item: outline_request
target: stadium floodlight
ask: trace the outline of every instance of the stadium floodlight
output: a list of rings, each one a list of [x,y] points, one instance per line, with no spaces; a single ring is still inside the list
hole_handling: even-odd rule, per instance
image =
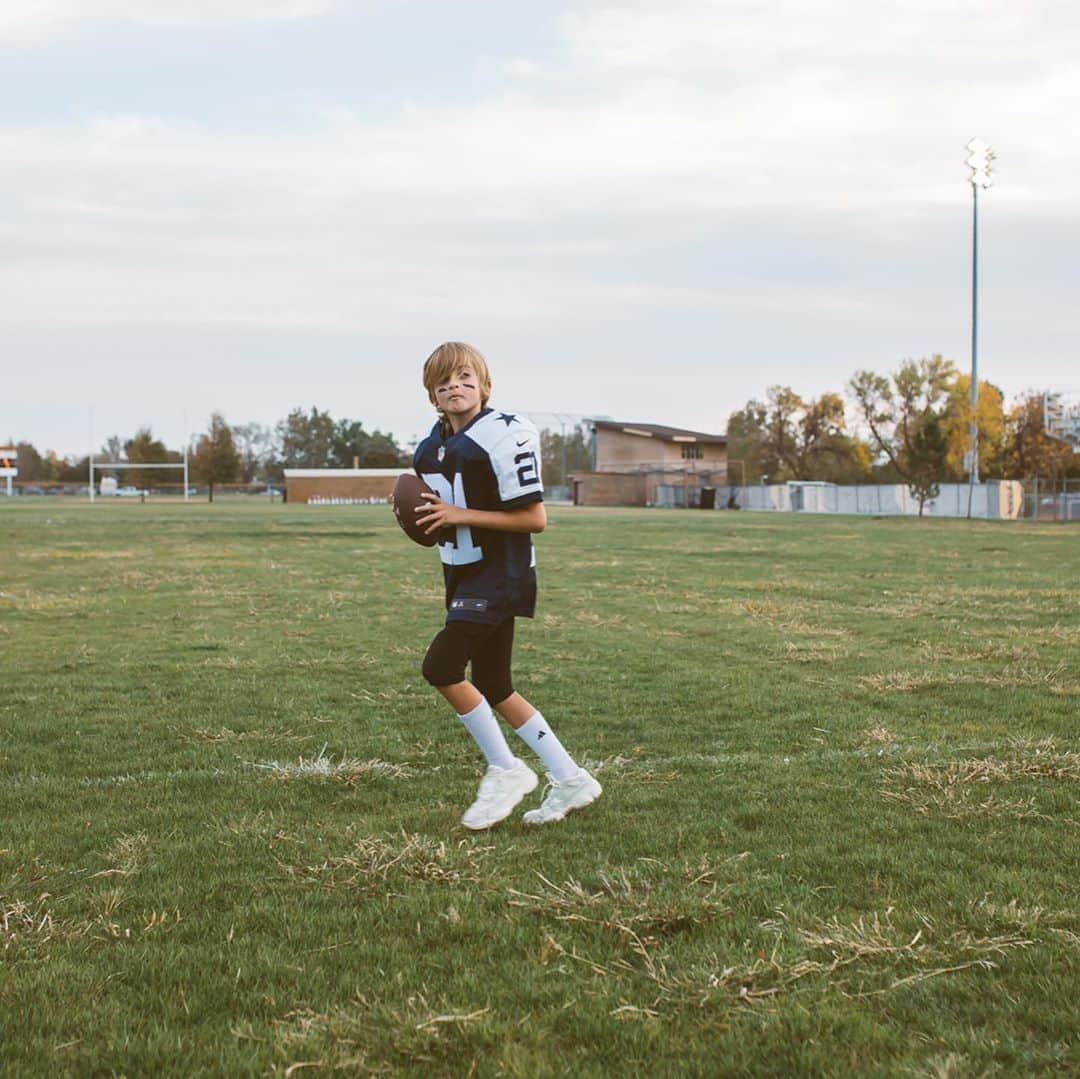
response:
[[[969,155],[965,162],[971,171],[969,182],[985,189],[991,187],[994,181],[992,173],[994,160],[996,156],[991,147],[979,138],[973,138],[965,145]]]
[[[996,155],[990,146],[980,138],[974,137],[965,144],[968,154],[965,163],[970,171],[969,181],[973,192],[972,297],[971,366],[969,444],[967,459],[969,483],[968,517],[971,518],[971,507],[974,485],[978,483],[978,432],[977,419],[978,385],[978,193],[980,188],[987,189],[993,185],[993,165]]]

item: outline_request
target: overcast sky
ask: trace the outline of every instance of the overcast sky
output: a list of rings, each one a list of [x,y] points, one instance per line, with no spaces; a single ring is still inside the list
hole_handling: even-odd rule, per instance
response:
[[[230,423],[273,423],[295,407],[318,407],[411,440],[434,418],[418,381],[422,360],[441,339],[466,339],[488,355],[501,408],[587,414],[722,432],[731,411],[778,382],[809,396],[841,388],[858,367],[890,372],[904,359],[940,351],[966,369],[970,362],[971,191],[963,161],[966,139],[979,134],[997,149],[997,185],[981,197],[980,372],[1006,392],[1080,386],[1077,284],[1080,81],[1080,21],[1075,4],[862,0],[620,4],[379,0],[2,0],[0,21],[0,435],[72,455],[94,443],[148,425],[172,447],[219,409]]]

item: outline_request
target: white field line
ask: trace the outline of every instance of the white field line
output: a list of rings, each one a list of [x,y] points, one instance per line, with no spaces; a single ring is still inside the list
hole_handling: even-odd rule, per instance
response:
[[[794,747],[786,751],[752,751],[737,753],[693,753],[656,757],[641,756],[627,757],[618,755],[604,759],[582,758],[582,764],[590,769],[632,772],[636,769],[653,769],[664,766],[701,765],[720,767],[753,763],[810,763],[846,759],[862,759],[870,762],[914,758],[948,761],[969,754],[989,754],[1006,752],[1016,747],[998,742],[942,746],[931,744],[904,746],[894,743],[889,746],[861,746],[848,748]],[[150,770],[90,777],[76,777],[47,773],[0,776],[0,787],[15,788],[53,784],[84,788],[101,788],[162,781],[177,781],[264,775],[278,767],[277,762],[244,762],[237,767],[187,768],[162,771]],[[405,760],[401,766],[413,769],[417,775],[455,770],[482,771],[479,761],[448,761],[433,765]],[[326,774],[313,768],[308,774]]]

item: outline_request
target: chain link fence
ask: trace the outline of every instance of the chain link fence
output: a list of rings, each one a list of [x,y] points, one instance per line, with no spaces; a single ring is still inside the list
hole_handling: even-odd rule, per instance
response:
[[[1080,522],[1080,479],[1041,479],[1037,477],[1024,482],[1024,518],[1043,521]]]
[[[112,494],[96,486],[95,501],[112,502],[150,501],[161,502],[185,502],[185,489],[182,483],[165,484],[127,485],[118,486]],[[50,499],[89,500],[89,486],[85,483],[66,483],[35,481],[16,481],[13,485],[13,497]],[[282,501],[284,497],[283,486],[261,483],[247,484],[214,484],[213,497],[215,502],[221,499],[237,501],[259,499],[263,501]],[[210,497],[209,487],[204,484],[190,484],[187,489],[187,502],[208,502]]]

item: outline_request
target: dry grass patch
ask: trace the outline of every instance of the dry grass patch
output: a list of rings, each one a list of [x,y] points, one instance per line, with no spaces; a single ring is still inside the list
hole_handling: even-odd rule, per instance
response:
[[[1076,924],[1080,916],[1077,911],[1063,910],[1050,910],[1037,904],[1025,904],[1013,899],[1006,903],[997,902],[987,896],[969,905],[969,921],[987,928],[1009,927],[1030,935],[1044,931],[1076,937],[1064,926]]]
[[[128,905],[129,898],[122,887],[113,887],[99,897],[98,911],[78,930],[79,935],[87,935],[96,941],[128,941],[170,930],[180,924],[182,917],[179,910],[155,909],[137,914],[123,915],[120,910]]]
[[[257,741],[279,744],[299,743],[307,740],[307,735],[298,734],[291,730],[281,731],[262,731],[254,729],[237,730],[221,727],[216,729],[199,727],[188,730],[172,727],[172,730],[188,741],[203,744],[216,744]]]
[[[808,622],[802,617],[806,612],[806,602],[799,602],[797,614],[792,604],[769,600],[745,601],[741,609],[756,621],[760,621],[773,628],[789,633],[809,635],[816,638],[825,637],[839,638],[849,636],[849,631],[844,628]]]
[[[1034,742],[1015,742],[1011,756],[1004,758],[987,757],[949,762],[938,765],[911,762],[890,771],[887,776],[899,778],[909,777],[918,783],[944,789],[972,782],[1007,782],[1026,777],[1058,779],[1080,779],[1080,752],[1069,750],[1059,750],[1053,738]]]
[[[146,833],[138,833],[130,835],[119,835],[103,856],[110,866],[93,874],[92,878],[111,877],[127,878],[138,873],[142,865],[149,843]]]
[[[639,755],[640,750],[637,750],[630,756],[619,754],[598,760],[586,759],[583,766],[593,773],[603,772],[620,776],[632,777],[635,781],[643,783],[654,782],[671,782],[681,777],[677,770],[659,770],[654,766],[660,762],[647,760]]]
[[[805,642],[785,641],[780,656],[787,661],[798,663],[821,664],[833,663],[846,657],[847,652],[834,645],[830,645],[818,642]]]
[[[724,969],[722,978],[714,975],[705,989],[712,990],[721,985],[729,990],[743,979],[738,996],[743,999],[768,998],[787,991],[808,977],[818,976],[821,992],[836,992],[853,997],[885,994],[919,982],[972,969],[992,970],[1011,951],[1032,946],[1038,942],[1016,932],[994,936],[976,934],[967,927],[939,936],[932,918],[915,912],[910,920],[918,926],[913,930],[893,923],[893,908],[848,922],[832,918],[814,929],[790,929],[775,922],[764,922],[762,928],[775,930],[779,936],[772,956],[740,970],[739,966]],[[782,960],[782,938],[792,934],[811,952],[792,961]],[[824,951],[828,957],[822,961],[813,955]]]
[[[476,1053],[484,1047],[486,1022],[493,1017],[491,1007],[452,1007],[444,1001],[430,1002],[427,989],[395,1004],[358,994],[353,1003],[320,1013],[308,1008],[295,1010],[271,1024],[270,1038],[276,1063],[275,1073],[286,1078],[309,1070],[358,1074],[384,1074],[402,1069],[429,1069],[437,1066],[453,1051],[462,1051],[461,1043],[476,1040]],[[235,1037],[246,1040],[263,1041],[250,1023],[232,1030]]]
[[[1062,643],[1080,644],[1080,625],[1056,623],[1052,626],[1031,626],[1004,623],[993,629],[984,632],[988,635],[1007,637],[1021,637],[1026,644],[1055,644]],[[974,628],[973,634],[979,635],[980,631]]]
[[[282,762],[275,760],[267,762],[256,762],[253,766],[268,772],[273,778],[284,781],[299,779],[330,779],[344,782],[346,786],[355,786],[360,780],[374,776],[395,779],[409,778],[414,772],[408,766],[378,759],[362,760],[346,757],[336,761],[326,754],[325,744],[317,755],[311,758],[300,757],[296,762]]]
[[[601,927],[631,939],[635,946],[649,945],[660,937],[690,930],[714,918],[720,908],[713,871],[706,867],[687,868],[681,874],[682,882],[692,886],[679,889],[675,896],[661,894],[661,885],[645,876],[631,873],[624,869],[612,874],[599,873],[594,884],[587,886],[571,878],[558,885],[537,873],[543,887],[532,894],[510,889],[510,905],[528,909],[561,922],[577,922]],[[708,886],[695,892],[692,887],[696,884]]]
[[[898,671],[861,676],[859,681],[862,686],[880,692],[911,692],[931,686],[958,686],[979,685],[997,688],[1016,688],[1020,687],[1041,688],[1058,695],[1074,695],[1080,693],[1080,684],[1066,679],[1069,672],[1065,664],[1042,668],[1021,664],[1010,664],[1000,670],[985,673],[923,672],[917,674],[907,671]]]
[[[365,836],[359,839],[347,854],[332,856],[313,864],[288,864],[278,861],[279,866],[295,880],[328,888],[353,888],[376,891],[391,878],[396,878],[456,886],[465,883],[478,883],[482,880],[481,865],[494,846],[477,846],[470,840],[462,840],[455,845],[402,831],[399,835],[390,837]]]
[[[1080,752],[1058,749],[1052,738],[1037,742],[1015,743],[1011,756],[967,759],[939,764],[909,762],[889,770],[885,775],[882,796],[894,802],[908,805],[922,815],[938,814],[953,820],[976,816],[1007,816],[1017,819],[1053,819],[1037,810],[1035,797],[1013,798],[1002,797],[993,791],[986,793],[986,786],[1035,779],[1080,780]]]
[[[878,692],[910,692],[940,682],[938,676],[929,673],[915,674],[905,671],[892,672],[862,676],[859,680],[861,685]]]
[[[898,739],[886,728],[881,725],[866,729],[862,732],[863,738],[869,741],[884,744],[896,744]]]
[[[590,890],[571,880],[557,886],[545,881],[545,890],[532,896],[513,892],[515,905],[530,906],[556,921],[597,925],[615,930],[626,939],[627,950],[614,959],[589,953],[577,943],[548,937],[540,956],[541,963],[557,962],[561,971],[587,976],[620,1002],[609,1014],[621,1019],[654,1019],[674,1009],[724,1008],[765,1005],[795,991],[858,997],[885,994],[927,980],[971,970],[994,970],[1012,951],[1030,947],[1039,942],[1023,933],[982,934],[966,927],[939,934],[932,918],[915,912],[906,928],[893,923],[893,908],[848,922],[832,919],[808,929],[790,926],[785,919],[761,922],[761,929],[774,935],[772,948],[743,945],[747,958],[716,954],[680,961],[657,935],[643,930],[648,907],[627,910],[623,883],[610,881],[605,888]],[[619,918],[604,917],[604,907],[616,899],[623,903]]]
[[[0,897],[0,944],[5,953],[28,947],[47,944],[57,934],[57,927],[52,914],[45,902],[50,898],[46,893],[31,903]]]
[[[949,659],[967,662],[988,661],[1004,661],[1018,664],[1032,661],[1037,653],[1028,645],[1012,645],[1001,642],[988,641],[982,644],[950,644],[943,641],[922,640],[917,643],[923,659],[931,662]]]

